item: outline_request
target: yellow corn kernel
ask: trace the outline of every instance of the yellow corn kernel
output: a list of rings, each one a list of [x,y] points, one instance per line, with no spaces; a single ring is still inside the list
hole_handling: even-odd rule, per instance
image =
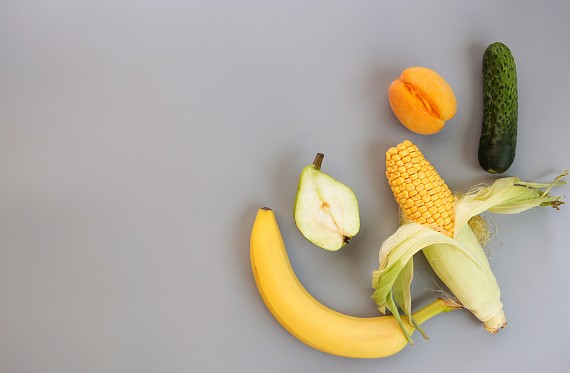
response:
[[[405,218],[421,224],[425,224],[452,237],[454,228],[455,200],[450,190],[434,168],[424,157],[420,150],[411,141],[407,140],[389,149],[386,153],[386,162],[387,170],[386,175],[395,197]]]

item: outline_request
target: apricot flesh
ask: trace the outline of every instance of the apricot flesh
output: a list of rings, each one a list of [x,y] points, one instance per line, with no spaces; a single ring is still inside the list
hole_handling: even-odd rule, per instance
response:
[[[428,135],[437,133],[444,127],[445,123],[455,115],[457,107],[456,97],[451,87],[443,77],[431,69],[423,67],[411,67],[404,70],[398,78],[391,83],[389,90],[389,100],[391,108],[399,121],[408,129],[419,134]]]

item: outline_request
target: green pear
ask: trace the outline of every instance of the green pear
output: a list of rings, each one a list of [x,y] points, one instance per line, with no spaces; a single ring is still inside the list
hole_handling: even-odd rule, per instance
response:
[[[299,181],[294,210],[295,223],[302,234],[311,242],[319,247],[331,251],[336,251],[348,243],[350,239],[358,233],[360,228],[360,222],[358,202],[354,192],[347,186],[321,171],[321,165],[324,157],[323,153],[318,153],[312,165],[308,165],[302,170]]]

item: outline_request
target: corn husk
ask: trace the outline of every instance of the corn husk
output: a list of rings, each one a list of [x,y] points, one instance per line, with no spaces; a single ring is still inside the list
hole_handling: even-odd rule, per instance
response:
[[[561,179],[568,174],[566,170],[550,183],[538,183],[526,182],[514,177],[497,179],[492,185],[475,187],[465,194],[457,196],[455,212],[456,220],[453,238],[447,236],[426,226],[414,222],[404,221],[397,231],[381,245],[379,257],[379,269],[372,272],[372,285],[375,290],[372,296],[383,314],[388,310],[399,320],[399,307],[412,323],[410,286],[413,276],[413,256],[421,250],[436,274],[449,289],[460,304],[475,315],[489,332],[495,333],[507,324],[500,296],[500,290],[483,248],[490,237],[487,224],[482,223],[481,214],[487,211],[502,214],[518,213],[539,206],[551,206],[557,209],[562,203],[561,198],[548,194],[553,187],[565,184]]]

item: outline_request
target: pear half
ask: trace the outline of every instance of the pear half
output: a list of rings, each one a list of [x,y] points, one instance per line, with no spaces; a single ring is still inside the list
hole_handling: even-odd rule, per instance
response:
[[[360,224],[358,201],[353,191],[347,186],[321,171],[321,165],[324,157],[323,153],[318,153],[312,165],[306,166],[301,173],[295,203],[294,214],[295,223],[302,234],[311,242],[321,248],[331,251],[337,251],[349,242],[349,240],[359,232]]]

